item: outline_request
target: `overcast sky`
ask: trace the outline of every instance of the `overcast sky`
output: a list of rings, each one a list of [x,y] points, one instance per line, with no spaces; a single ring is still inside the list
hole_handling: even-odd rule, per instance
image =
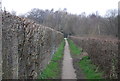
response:
[[[51,10],[53,8],[54,10],[58,10],[60,8],[62,9],[67,8],[67,11],[74,14],[80,14],[82,12],[86,12],[87,14],[92,13],[98,11],[100,15],[104,15],[107,10],[110,9],[117,9],[118,7],[118,1],[120,0],[2,0],[2,8],[4,8],[5,7],[7,11],[11,11],[10,12],[14,10],[15,12],[16,10],[17,14],[22,14],[27,12],[33,8],[39,8],[44,10],[47,9]]]

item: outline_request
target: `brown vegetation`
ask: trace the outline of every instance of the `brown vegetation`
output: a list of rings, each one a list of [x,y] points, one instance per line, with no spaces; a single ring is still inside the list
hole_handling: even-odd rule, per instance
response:
[[[57,50],[58,46],[61,42],[63,39],[63,34],[55,30],[48,27],[43,26],[39,24],[37,24],[33,21],[25,18],[21,18],[16,16],[14,16],[6,12],[5,11],[2,15],[2,52],[2,57],[3,61],[2,66],[3,67],[2,70],[3,75],[2,76],[3,79],[37,79],[37,77],[46,66],[48,64],[56,50]]]
[[[86,51],[90,57],[93,63],[99,67],[100,69],[104,71],[106,75],[103,77],[110,78],[115,78],[119,77],[117,76],[118,70],[118,64],[117,66],[118,62],[118,41],[117,39],[113,39],[109,38],[110,39],[106,38],[107,39],[103,38],[105,39],[94,37],[95,38],[89,37],[77,37],[71,36],[70,39],[72,39],[75,43],[77,45],[83,49],[83,51]]]

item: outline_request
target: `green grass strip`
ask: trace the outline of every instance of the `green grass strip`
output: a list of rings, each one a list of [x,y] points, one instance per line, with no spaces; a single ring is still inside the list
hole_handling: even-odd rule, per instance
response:
[[[93,64],[92,63],[89,56],[85,56],[82,58],[83,59],[79,61],[79,65],[80,67],[83,71],[86,76],[87,79],[103,79],[102,77],[103,73],[101,72],[95,71],[97,67]],[[93,80],[89,80],[91,81]]]
[[[73,54],[77,54],[77,55],[81,54],[82,49],[78,48],[74,43],[72,40],[68,39],[68,41],[71,53]]]
[[[103,73],[104,72],[100,72],[96,71],[97,67],[93,64],[92,63],[89,56],[85,56],[81,59],[83,60],[81,60],[77,63],[78,67],[80,67],[83,71],[86,77],[86,79],[88,79],[91,81],[93,81],[89,79],[103,79],[102,77]],[[68,39],[69,44],[70,48],[70,50],[72,53],[72,54],[76,55],[81,54],[82,49],[78,48],[74,43],[72,40]]]
[[[64,48],[65,42],[63,41],[60,45],[58,49],[54,55],[53,56],[52,60],[51,61],[43,71],[39,76],[38,79],[55,79],[59,77],[60,75],[60,71],[61,73],[60,68],[58,61],[62,60]]]

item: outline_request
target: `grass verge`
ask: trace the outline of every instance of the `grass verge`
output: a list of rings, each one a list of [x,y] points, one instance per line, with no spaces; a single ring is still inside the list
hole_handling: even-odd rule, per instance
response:
[[[68,41],[71,53],[73,54],[77,54],[78,55],[81,53],[82,49],[78,48],[74,43],[72,40],[68,39]]]
[[[103,72],[100,72],[96,69],[99,67],[97,67],[93,64],[92,63],[89,56],[84,56],[80,62],[79,60],[79,65],[80,67],[83,71],[86,76],[87,79],[104,79],[102,78]]]
[[[51,61],[47,66],[42,72],[39,76],[38,79],[56,79],[60,78],[61,74],[61,66],[60,62],[61,64],[60,60],[61,61],[63,57],[63,54],[65,42],[63,41],[58,48],[58,49],[54,55],[53,56],[52,60]]]
[[[75,62],[77,66],[77,67],[81,68],[86,78],[85,78],[90,80],[90,79],[104,79],[102,78],[103,72],[98,71],[98,67],[96,67],[94,64],[93,65],[91,61],[89,56],[85,56],[82,58],[82,60],[78,60],[77,62]],[[70,46],[70,49],[73,59],[77,59],[75,58],[77,56],[78,57],[78,55],[80,55],[82,53],[82,49],[79,48],[77,47],[72,40],[68,39],[69,45]],[[79,73],[78,71],[77,73]],[[73,63],[74,63],[74,62]],[[75,64],[74,64],[75,65]]]

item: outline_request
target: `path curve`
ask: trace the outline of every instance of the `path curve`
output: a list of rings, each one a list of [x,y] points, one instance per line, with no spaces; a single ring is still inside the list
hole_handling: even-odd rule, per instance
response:
[[[70,54],[69,45],[67,39],[65,37],[65,43],[64,54],[63,61],[62,74],[62,79],[76,79],[75,69],[73,67],[73,62],[72,58]]]

